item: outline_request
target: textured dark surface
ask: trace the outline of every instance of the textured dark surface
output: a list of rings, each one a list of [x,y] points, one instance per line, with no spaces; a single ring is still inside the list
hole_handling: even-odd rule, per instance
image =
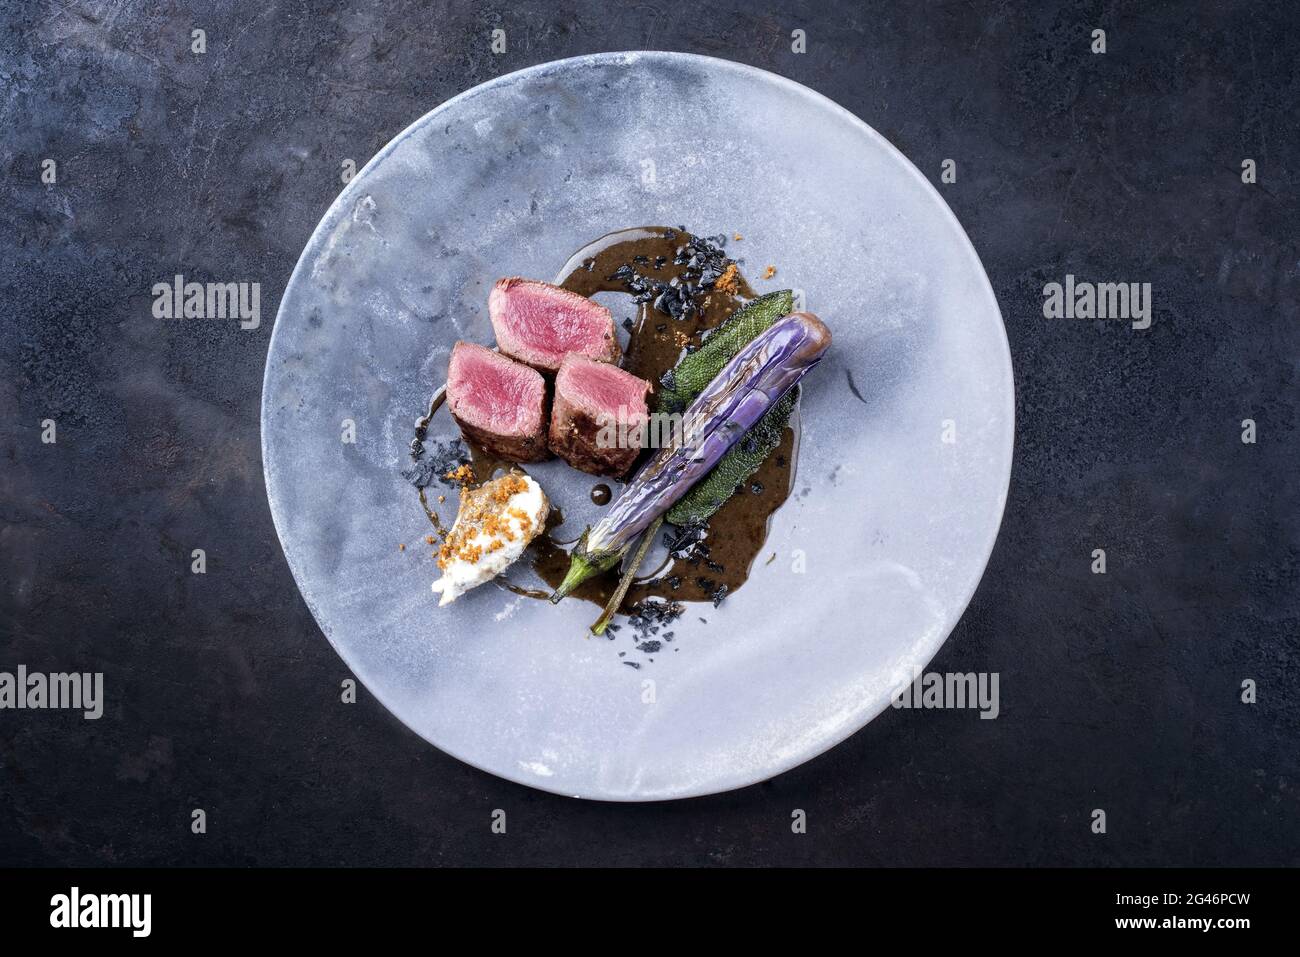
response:
[[[0,670],[104,670],[107,706],[99,722],[65,712],[0,712],[0,863],[214,864],[693,863],[768,864],[1293,864],[1300,861],[1300,668],[1296,416],[1300,259],[1296,236],[1300,23],[1291,3],[1050,7],[822,4],[764,13],[753,3],[523,4],[359,3],[320,13],[312,3],[122,4],[74,1],[8,7],[0,24],[0,413]],[[355,706],[338,702],[345,671],[298,596],[275,537],[262,485],[258,421],[262,369],[275,305],[302,246],[339,189],[342,161],[363,162],[416,117],[462,89],[516,68],[580,53],[637,48],[677,49],[744,61],[808,84],[873,124],[938,184],[942,159],[958,161],[958,182],[939,186],[980,253],[1004,312],[1017,374],[1018,450],[1004,527],[981,588],[932,669],[1000,672],[1002,713],[889,711],[837,749],[774,781],[731,794],[667,805],[582,804],[496,780],[435,751],[362,692]],[[261,282],[263,326],[247,333],[231,322],[164,323],[150,316],[150,286],[182,271],[189,279]],[[1042,318],[1042,286],[1069,273],[1088,280],[1152,282],[1154,326]],[[207,550],[208,574],[190,574],[190,549]],[[1108,574],[1090,574],[1091,549],[1107,549]],[[508,811],[509,834],[490,834],[492,809]],[[507,29],[508,53],[490,53],[490,30]],[[58,161],[57,185],[40,183],[41,159]],[[1108,53],[1089,52],[1092,28],[1107,29]],[[190,53],[190,29],[207,30],[207,54]],[[1107,810],[1108,834],[1090,833],[1091,809]],[[58,421],[58,444],[39,442],[43,418]],[[1240,703],[1242,679],[1258,681],[1258,704]],[[208,811],[208,834],[190,833],[194,807]],[[1258,161],[1259,183],[1240,182],[1244,157]],[[791,834],[792,809],[808,812],[808,834]],[[1258,444],[1240,442],[1245,417],[1258,421]],[[793,28],[807,30],[808,53],[790,52]]]

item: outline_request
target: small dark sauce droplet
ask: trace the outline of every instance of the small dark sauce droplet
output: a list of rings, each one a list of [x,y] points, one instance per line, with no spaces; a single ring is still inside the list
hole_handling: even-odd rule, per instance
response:
[[[598,484],[592,488],[590,495],[591,501],[597,505],[605,505],[611,500],[611,490],[608,485],[602,484]]]

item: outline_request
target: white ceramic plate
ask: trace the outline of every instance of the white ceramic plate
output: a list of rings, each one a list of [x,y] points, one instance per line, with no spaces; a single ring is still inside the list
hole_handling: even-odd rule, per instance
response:
[[[480,769],[542,789],[585,798],[650,801],[718,792],[763,780],[813,757],[850,735],[887,706],[892,690],[932,658],[968,604],[992,549],[1005,502],[1013,447],[1013,380],[1005,331],[990,285],[963,230],[928,181],[882,137],[836,104],[791,81],[735,63],[678,53],[599,54],[541,65],[481,85],[435,108],[393,140],[344,188],[307,245],[282,300],[267,360],[262,417],[265,474],[274,519],[297,584],[325,634],[365,687],[427,741]],[[571,252],[607,231],[646,224],[685,225],[699,235],[743,233],[731,250],[760,291],[795,286],[835,333],[832,350],[803,388],[801,448],[795,492],[774,518],[767,550],[777,555],[719,607],[694,606],[674,626],[674,641],[649,662],[624,632],[612,641],[585,638],[595,607],[572,599],[554,607],[489,585],[440,610],[429,587],[437,571],[422,538],[430,530],[412,489],[402,478],[413,421],[444,374],[454,340],[493,341],[486,309],[487,288],[500,275],[552,278]],[[568,529],[586,519],[576,504],[591,484],[555,462],[534,473],[566,510]],[[344,419],[355,422],[356,444],[341,442]],[[769,262],[780,270],[774,281],[757,280]],[[450,431],[444,411],[433,433]]]

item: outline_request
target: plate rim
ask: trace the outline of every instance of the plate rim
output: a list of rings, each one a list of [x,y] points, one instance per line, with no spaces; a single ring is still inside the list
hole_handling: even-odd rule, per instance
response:
[[[977,268],[985,298],[996,316],[1001,348],[998,352],[1003,380],[1008,384],[1005,414],[1005,473],[997,501],[997,516],[984,547],[978,573],[958,604],[959,608],[933,645],[912,660],[924,670],[947,642],[963,618],[988,569],[1004,520],[1014,466],[1016,427],[1016,380],[1005,320],[987,272],[967,232],[937,188],[902,151],[860,117],[822,93],[785,76],[741,62],[700,54],[661,50],[598,52],[542,62],[479,83],[434,106],[397,133],[353,176],[325,210],[307,240],[283,289],[268,341],[262,382],[259,421],[263,484],[278,543],[297,590],[321,632],[352,674],[389,714],[426,744],[485,774],[541,791],[575,799],[623,804],[654,803],[704,797],[738,790],[768,781],[826,753],[869,725],[889,706],[889,697],[860,711],[861,720],[848,723],[810,747],[739,780],[686,787],[671,793],[650,795],[600,793],[576,794],[518,774],[485,767],[471,758],[434,741],[406,722],[381,694],[364,679],[349,656],[327,629],[313,599],[303,590],[296,563],[284,538],[285,522],[272,491],[273,477],[268,443],[269,391],[275,347],[287,303],[303,276],[310,253],[313,259],[326,236],[325,223],[333,225],[369,172],[414,133],[457,104],[511,82],[567,69],[611,65],[629,66],[646,60],[691,61],[710,69],[728,71],[765,83],[772,83],[829,111],[882,147],[930,195],[963,242],[965,251]]]

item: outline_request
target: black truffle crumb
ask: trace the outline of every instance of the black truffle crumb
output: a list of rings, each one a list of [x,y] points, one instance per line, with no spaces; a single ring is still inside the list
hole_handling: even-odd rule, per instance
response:
[[[708,554],[708,546],[704,543],[705,527],[701,525],[681,527],[675,531],[665,531],[662,542],[674,558],[690,560],[694,556],[698,562],[698,556]]]
[[[713,239],[691,237],[675,249],[673,264],[684,267],[682,275],[673,277],[667,282],[643,274],[636,269],[635,265],[651,265],[650,260],[644,255],[634,256],[632,262],[621,265],[608,277],[611,281],[620,281],[636,303],[650,303],[655,310],[676,320],[692,317],[698,313],[700,295],[708,292],[731,263],[720,244]],[[657,257],[651,267],[658,271],[668,262],[667,257]],[[675,241],[677,234],[669,231],[664,235]]]
[[[646,653],[657,651],[662,647],[662,642],[652,639],[665,626],[681,616],[685,609],[681,602],[645,599],[632,606],[629,610],[628,622],[633,629],[633,641],[638,649]]]
[[[418,488],[424,488],[436,482],[448,487],[455,487],[457,483],[447,478],[447,474],[470,462],[465,446],[459,438],[452,438],[424,444],[422,453],[409,468],[402,470],[402,477]]]

